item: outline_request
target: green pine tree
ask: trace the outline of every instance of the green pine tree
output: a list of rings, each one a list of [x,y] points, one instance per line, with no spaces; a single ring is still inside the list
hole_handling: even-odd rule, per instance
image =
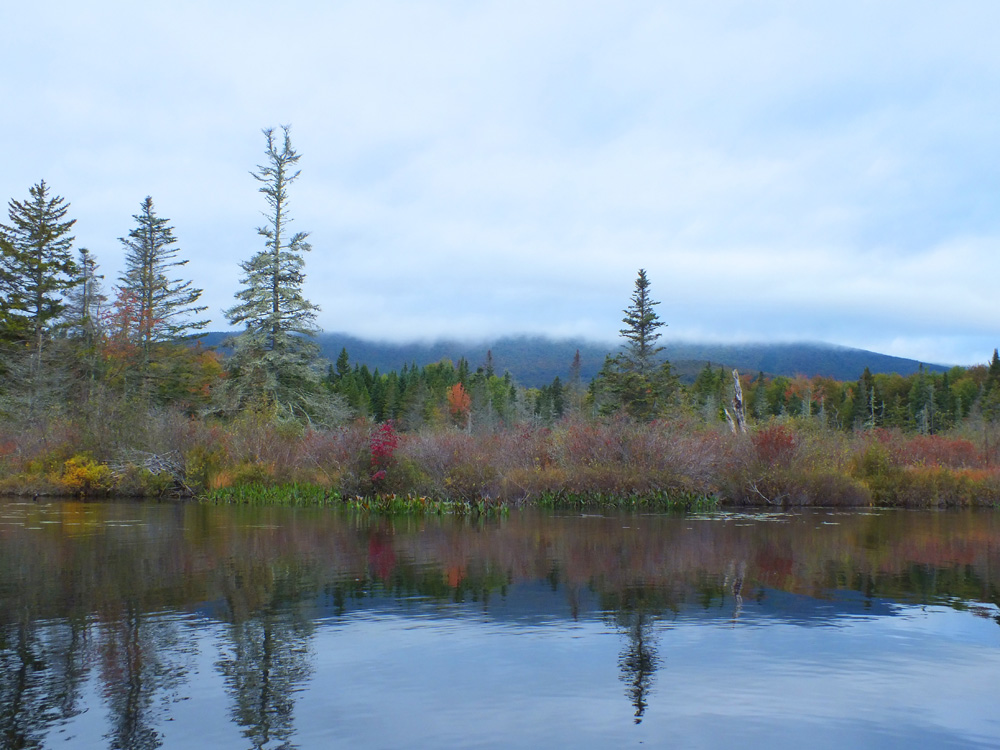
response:
[[[677,378],[673,375],[669,361],[660,361],[659,355],[664,349],[656,344],[661,335],[657,330],[665,325],[653,309],[659,302],[653,301],[649,294],[650,284],[644,269],[640,269],[631,298],[632,304],[624,310],[625,316],[621,321],[627,325],[619,332],[625,341],[622,351],[615,357],[606,362],[593,385],[592,394],[600,411],[606,413],[622,409],[635,418],[645,420],[654,418],[669,405],[677,389]]]
[[[37,358],[41,356],[45,342],[59,322],[65,308],[64,293],[76,284],[78,270],[71,251],[74,236],[69,235],[76,220],[66,220],[69,206],[61,196],[51,196],[44,180],[29,189],[30,198],[25,201],[10,200],[9,205],[9,225],[0,224],[0,324],[2,337],[29,343]]]
[[[626,342],[618,358],[620,371],[647,376],[656,368],[656,357],[664,349],[656,343],[662,336],[657,330],[664,326],[653,308],[661,303],[651,300],[649,293],[650,284],[644,269],[639,269],[634,291],[631,298],[632,304],[624,310],[625,316],[622,321],[627,326],[619,331]]]
[[[126,237],[118,238],[126,250],[124,274],[118,279],[122,287],[135,302],[140,340],[137,344],[143,349],[145,362],[149,361],[153,345],[162,342],[175,342],[190,337],[193,332],[204,328],[210,321],[191,319],[207,310],[206,306],[196,304],[202,293],[202,289],[194,288],[191,281],[169,278],[172,269],[186,265],[188,260],[177,260],[178,248],[174,247],[177,241],[167,220],[156,215],[152,199],[148,195],[140,205],[140,213],[133,215],[136,225]]]

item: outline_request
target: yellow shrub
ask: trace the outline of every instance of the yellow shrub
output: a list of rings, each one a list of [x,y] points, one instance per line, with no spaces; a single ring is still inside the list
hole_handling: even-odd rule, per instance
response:
[[[106,492],[111,489],[113,478],[110,468],[106,465],[98,462],[86,454],[77,454],[65,461],[62,466],[61,475],[57,479],[57,483],[73,494],[91,494],[97,492]]]

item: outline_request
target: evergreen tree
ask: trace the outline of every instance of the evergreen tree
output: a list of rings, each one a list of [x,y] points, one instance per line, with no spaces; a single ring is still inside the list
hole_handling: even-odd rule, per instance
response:
[[[121,285],[135,301],[140,340],[136,343],[141,346],[146,362],[150,360],[152,345],[162,342],[172,342],[189,337],[192,331],[200,330],[208,324],[209,320],[191,320],[192,315],[197,316],[208,308],[196,304],[202,293],[201,289],[194,288],[191,281],[168,278],[172,268],[186,265],[188,260],[177,260],[176,240],[167,220],[156,215],[151,197],[147,196],[141,204],[141,212],[133,216],[136,224],[127,237],[119,238],[126,250],[124,274],[119,279]]]
[[[280,150],[273,129],[265,129],[267,163],[259,166],[253,177],[262,184],[258,191],[263,193],[269,210],[265,215],[267,223],[256,231],[265,239],[265,248],[240,265],[246,275],[240,282],[245,286],[235,295],[239,303],[225,312],[227,319],[234,325],[245,324],[247,334],[254,336],[269,352],[287,346],[293,334],[313,336],[316,332],[315,315],[318,308],[303,297],[302,288],[305,278],[303,253],[311,250],[306,231],[291,233],[288,190],[301,172],[295,168],[301,157],[292,147],[288,127],[283,125],[283,141]]]
[[[88,346],[94,346],[100,331],[102,316],[106,310],[107,300],[102,283],[104,276],[98,273],[98,265],[94,257],[87,248],[79,248],[77,284],[66,292],[66,317],[70,336],[81,339]]]
[[[44,180],[29,189],[30,198],[24,202],[11,199],[9,203],[9,225],[0,224],[0,322],[3,338],[28,342],[37,359],[41,357],[44,342],[58,323],[65,308],[63,294],[76,284],[77,269],[71,250],[74,237],[69,235],[76,220],[66,220],[68,205],[61,196],[51,196]]]
[[[567,385],[567,392],[568,408],[572,414],[578,414],[581,410],[583,406],[584,396],[584,389],[582,383],[582,362],[579,349],[577,349],[571,363],[569,381]]]
[[[222,391],[223,410],[236,411],[247,406],[273,410],[276,417],[332,422],[345,416],[344,403],[322,389],[318,370],[319,348],[311,337],[316,333],[315,318],[317,307],[303,297],[302,288],[305,279],[303,254],[311,249],[305,232],[290,232],[289,189],[300,173],[295,169],[300,157],[291,144],[288,126],[283,126],[281,144],[272,129],[264,130],[267,160],[252,175],[260,184],[269,210],[264,214],[268,222],[257,230],[264,240],[265,248],[240,265],[245,274],[236,297],[239,303],[224,312],[231,324],[244,326],[244,330],[233,340],[234,352],[228,363],[229,377]]]
[[[983,383],[979,400],[979,407],[985,421],[990,423],[1000,421],[1000,356],[996,348],[987,369],[986,377]]]
[[[640,268],[631,299],[633,303],[624,310],[625,316],[622,320],[627,325],[619,332],[626,342],[618,356],[606,362],[592,387],[595,402],[604,413],[622,408],[632,416],[641,419],[652,419],[665,409],[677,389],[677,378],[672,374],[669,361],[658,362],[658,355],[664,349],[656,343],[661,335],[657,329],[665,325],[653,309],[658,303],[649,297],[649,282],[644,269]]]
[[[339,379],[343,378],[351,372],[349,357],[346,347],[343,347],[337,358],[336,363],[336,377]]]
[[[84,403],[88,400],[91,386],[96,382],[102,370],[100,348],[104,319],[107,309],[107,299],[102,286],[103,275],[98,273],[98,266],[94,257],[85,247],[78,250],[77,284],[66,292],[64,316],[70,347],[73,351],[70,357],[78,369],[77,386],[82,387],[82,392],[75,394],[77,402]]]
[[[68,205],[61,196],[51,196],[45,181],[29,188],[30,198],[25,201],[10,200],[8,213],[10,225],[0,224],[0,389],[4,396],[0,409],[7,413],[34,418],[41,409],[66,407],[70,375],[69,358],[49,345],[56,333],[65,327],[65,295],[77,282],[78,271],[71,249],[74,238],[70,234],[75,221],[66,219]]]
[[[652,300],[649,296],[650,284],[644,269],[639,269],[634,291],[631,298],[632,304],[624,310],[625,316],[622,321],[627,326],[619,332],[626,342],[619,357],[619,369],[624,372],[636,373],[641,376],[648,376],[656,366],[656,355],[662,351],[664,347],[655,345],[662,335],[656,330],[665,325],[659,318],[653,308],[661,303]]]
[[[909,408],[910,426],[922,434],[927,434],[933,432],[933,388],[925,372],[923,365],[921,364],[909,392],[908,402]]]

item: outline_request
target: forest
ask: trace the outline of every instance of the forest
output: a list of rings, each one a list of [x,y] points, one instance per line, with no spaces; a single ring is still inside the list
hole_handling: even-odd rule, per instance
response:
[[[989,364],[900,375],[862,371],[856,381],[743,373],[707,363],[692,381],[683,384],[662,353],[660,320],[648,275],[640,268],[621,323],[621,343],[592,378],[583,378],[579,352],[548,385],[526,388],[512,371],[499,372],[488,349],[477,362],[462,358],[381,371],[353,362],[345,347],[333,362],[323,359],[315,339],[317,306],[302,295],[310,234],[291,230],[290,195],[300,159],[286,127],[264,130],[265,158],[252,174],[265,204],[259,251],[240,264],[240,288],[224,317],[235,332],[218,348],[200,341],[210,322],[195,280],[189,279],[175,230],[147,195],[121,239],[125,268],[115,282],[107,282],[93,253],[75,245],[69,202],[43,181],[29,187],[27,199],[10,199],[0,240],[0,494],[201,498],[209,501],[343,504],[384,511],[489,512],[517,504],[712,507],[719,504],[782,505],[995,505],[1000,498],[1000,357],[995,350]]]

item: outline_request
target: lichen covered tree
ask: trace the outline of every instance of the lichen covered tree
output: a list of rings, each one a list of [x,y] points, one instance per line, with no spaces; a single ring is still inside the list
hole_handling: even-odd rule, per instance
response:
[[[292,146],[288,126],[283,126],[280,139],[271,128],[263,131],[266,139],[266,162],[253,173],[267,202],[266,223],[257,231],[264,239],[264,248],[240,265],[243,270],[242,287],[236,294],[237,304],[224,312],[231,324],[244,326],[243,331],[232,340],[233,354],[228,363],[228,378],[221,392],[223,411],[234,412],[248,408],[272,411],[276,417],[326,422],[334,421],[343,415],[342,403],[322,388],[318,347],[312,338],[317,331],[315,318],[318,307],[304,298],[304,253],[311,249],[307,232],[292,232],[289,210],[289,188],[301,173],[296,168],[300,156]]]

